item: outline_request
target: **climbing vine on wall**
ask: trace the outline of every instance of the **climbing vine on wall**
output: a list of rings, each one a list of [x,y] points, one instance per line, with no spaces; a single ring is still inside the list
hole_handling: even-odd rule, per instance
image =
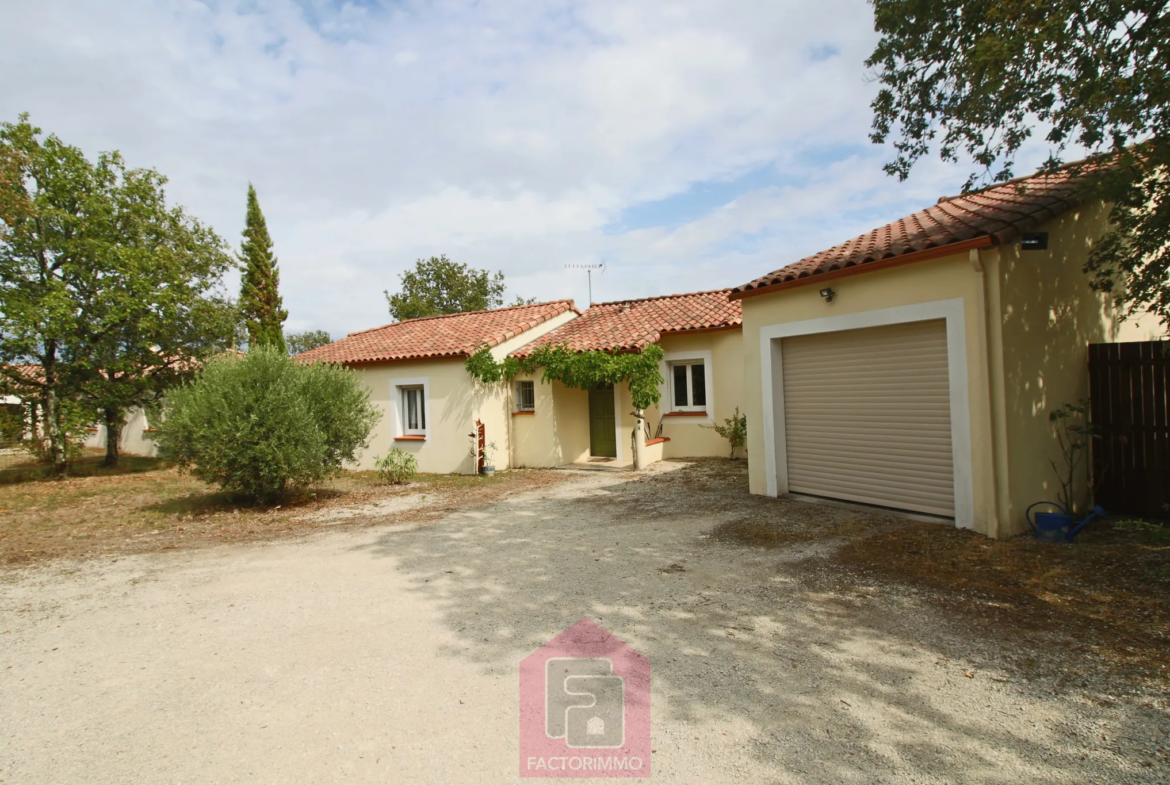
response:
[[[614,354],[594,350],[575,352],[564,346],[539,348],[526,358],[520,359],[508,357],[501,363],[496,361],[486,345],[465,360],[465,367],[469,374],[483,383],[495,383],[505,379],[509,380],[522,373],[533,373],[541,367],[543,382],[559,381],[569,387],[586,390],[598,385],[628,382],[635,409],[645,409],[657,404],[660,398],[659,386],[664,381],[659,371],[659,364],[664,355],[660,346],[654,344],[637,353]]]

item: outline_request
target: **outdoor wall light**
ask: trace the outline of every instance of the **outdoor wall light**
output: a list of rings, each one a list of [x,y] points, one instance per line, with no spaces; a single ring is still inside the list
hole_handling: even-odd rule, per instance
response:
[[[832,288],[825,288],[820,290],[820,296],[827,302],[831,302],[836,294]]]
[[[1021,243],[1021,249],[1026,251],[1035,250],[1047,250],[1048,246],[1048,232],[1026,232],[1022,234]]]

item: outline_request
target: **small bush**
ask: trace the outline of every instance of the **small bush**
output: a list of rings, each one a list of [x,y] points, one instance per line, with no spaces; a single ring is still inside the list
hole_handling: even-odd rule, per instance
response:
[[[717,424],[702,427],[714,430],[730,443],[730,458],[735,460],[735,452],[737,448],[745,446],[747,441],[747,430],[746,415],[741,415],[737,406],[732,417],[725,420],[723,425]]]
[[[264,502],[275,501],[296,486],[313,484],[336,472],[368,444],[367,438],[381,414],[369,403],[369,393],[355,372],[328,364],[301,365],[271,347],[253,347],[244,358],[226,356],[210,361],[195,381],[168,393],[157,438],[160,455],[208,482]]]
[[[410,481],[418,471],[418,460],[411,454],[397,448],[393,448],[384,456],[376,460],[375,467],[380,481],[390,484],[404,484]]]
[[[85,407],[77,401],[65,399],[59,401],[61,425],[63,430],[65,457],[68,463],[73,463],[82,457],[84,443],[91,435],[89,428],[93,423],[96,415],[94,411]],[[36,428],[24,433],[20,444],[34,460],[40,463],[51,463],[52,459],[49,439],[43,422],[37,422]]]

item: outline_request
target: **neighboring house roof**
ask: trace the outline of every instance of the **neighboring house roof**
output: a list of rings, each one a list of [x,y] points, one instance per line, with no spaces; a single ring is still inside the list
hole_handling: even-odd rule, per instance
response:
[[[568,311],[578,312],[572,300],[558,300],[543,303],[406,320],[381,327],[350,334],[345,338],[297,355],[297,361],[354,364],[416,359],[469,356],[485,345],[493,347]]]
[[[934,205],[774,271],[732,290],[732,297],[739,298],[754,290],[883,261],[903,258],[912,261],[971,248],[1008,243],[1026,231],[1073,208],[1078,202],[1076,194],[1077,179],[1066,168],[1053,174],[1023,177],[964,195],[942,198]]]
[[[658,341],[665,334],[742,327],[742,310],[740,302],[728,300],[729,289],[594,304],[581,316],[513,352],[513,356],[527,356],[539,347],[564,345],[575,351],[593,350],[620,351],[640,350]]]
[[[36,390],[38,385],[43,382],[44,374],[42,366],[38,364],[13,364],[5,366],[6,373],[0,373],[0,392],[18,395],[28,395]],[[28,380],[30,384],[22,384],[20,379],[12,378],[13,371],[15,376]]]

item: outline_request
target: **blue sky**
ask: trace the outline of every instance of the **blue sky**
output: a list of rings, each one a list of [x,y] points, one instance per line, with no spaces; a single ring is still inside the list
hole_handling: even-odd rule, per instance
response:
[[[880,171],[891,151],[869,144],[870,102],[876,90],[862,63],[875,43],[870,8],[863,0],[790,3],[769,0],[657,3],[488,0],[205,0],[121,0],[117,3],[53,2],[8,4],[0,30],[0,69],[11,75],[0,95],[0,120],[29,111],[35,123],[88,151],[121,150],[131,165],[156,167],[170,178],[169,195],[238,246],[248,181],[256,185],[279,255],[289,330],[328,329],[335,337],[390,321],[382,294],[417,257],[439,255],[506,273],[511,295],[587,300],[585,273],[566,271],[568,263],[605,262],[608,270],[593,283],[596,300],[734,286],[924,206],[962,186],[970,166],[924,162],[904,184]],[[1046,156],[1037,145],[1020,158],[1020,173]]]

